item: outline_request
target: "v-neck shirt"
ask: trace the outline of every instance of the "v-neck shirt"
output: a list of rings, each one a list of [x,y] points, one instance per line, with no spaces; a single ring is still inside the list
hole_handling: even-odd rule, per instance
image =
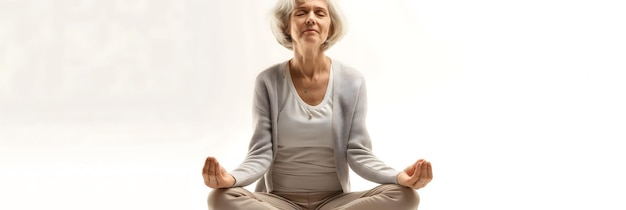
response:
[[[286,79],[283,97],[281,101],[285,102],[278,115],[278,148],[277,155],[272,167],[274,191],[283,192],[312,192],[337,191],[342,189],[338,177],[334,157],[334,144],[332,134],[332,104],[333,74],[331,69],[327,88],[322,102],[316,105],[307,104],[299,95],[292,80],[289,68],[285,68],[284,75]]]

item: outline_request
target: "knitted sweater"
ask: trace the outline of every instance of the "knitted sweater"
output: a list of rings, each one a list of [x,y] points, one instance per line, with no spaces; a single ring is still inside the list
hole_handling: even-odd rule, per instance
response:
[[[365,82],[363,76],[356,70],[333,59],[332,64],[334,81],[333,86],[333,111],[332,134],[334,142],[334,156],[340,183],[344,192],[350,192],[349,167],[358,175],[370,181],[381,184],[397,183],[396,176],[400,172],[388,166],[376,157],[372,151],[370,138],[366,126],[366,120],[367,98]],[[246,186],[258,180],[255,192],[272,192],[273,187],[270,167],[276,155],[278,131],[277,127],[278,114],[285,102],[281,101],[285,79],[283,72],[288,66],[288,60],[275,65],[261,72],[256,78],[253,102],[253,116],[254,130],[249,145],[249,149],[245,160],[235,169],[231,173],[236,180],[235,187],[241,187]]]

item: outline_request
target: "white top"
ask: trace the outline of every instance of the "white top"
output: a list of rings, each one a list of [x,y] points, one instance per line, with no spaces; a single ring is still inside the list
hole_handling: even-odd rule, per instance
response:
[[[320,104],[312,106],[304,102],[297,93],[288,69],[284,72],[286,79],[285,86],[288,93],[283,95],[285,103],[278,115],[278,145],[277,156],[272,166],[274,191],[283,192],[310,192],[341,191],[342,188],[337,175],[334,157],[334,144],[332,134],[332,91],[333,77],[332,67],[327,89],[324,98]]]
[[[333,108],[332,131],[333,141],[335,145],[334,152],[336,170],[343,192],[351,192],[349,179],[350,171],[369,181],[380,184],[397,183],[397,175],[399,171],[387,165],[372,152],[372,142],[369,137],[366,125],[367,91],[365,79],[359,71],[336,60],[332,60],[332,100]],[[247,155],[240,165],[230,172],[236,180],[235,187],[244,187],[256,182],[255,192],[274,192],[272,165],[276,159],[278,148],[278,116],[285,103],[285,94],[290,92],[289,85],[285,85],[287,81],[285,72],[289,65],[289,59],[264,70],[258,74],[255,80],[252,115],[253,131],[249,144]]]

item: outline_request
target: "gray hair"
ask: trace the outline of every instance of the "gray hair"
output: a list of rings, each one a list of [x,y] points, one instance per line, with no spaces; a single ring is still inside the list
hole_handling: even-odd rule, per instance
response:
[[[290,50],[293,50],[293,43],[290,36],[285,33],[290,21],[290,17],[296,6],[296,2],[302,2],[305,0],[278,0],[275,6],[271,12],[271,30],[279,44]],[[326,0],[328,5],[329,14],[331,21],[330,31],[333,32],[328,37],[323,46],[324,51],[328,49],[340,40],[345,35],[345,21],[343,15],[333,0]]]

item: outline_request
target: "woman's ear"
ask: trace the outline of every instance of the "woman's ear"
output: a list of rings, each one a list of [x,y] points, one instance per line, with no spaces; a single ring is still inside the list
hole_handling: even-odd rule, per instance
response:
[[[285,28],[284,33],[285,35],[290,36],[291,35],[290,32],[290,26],[289,25]]]
[[[291,34],[289,32],[288,28],[283,31],[285,32],[283,32],[286,38],[290,43],[292,40]]]
[[[292,41],[292,38],[290,30],[290,26],[288,24],[286,28],[285,28],[283,32],[287,40],[290,42]]]
[[[329,40],[327,39],[333,36],[335,31],[334,28],[334,24],[333,26],[332,22],[329,28],[329,32],[328,35],[326,39]]]

